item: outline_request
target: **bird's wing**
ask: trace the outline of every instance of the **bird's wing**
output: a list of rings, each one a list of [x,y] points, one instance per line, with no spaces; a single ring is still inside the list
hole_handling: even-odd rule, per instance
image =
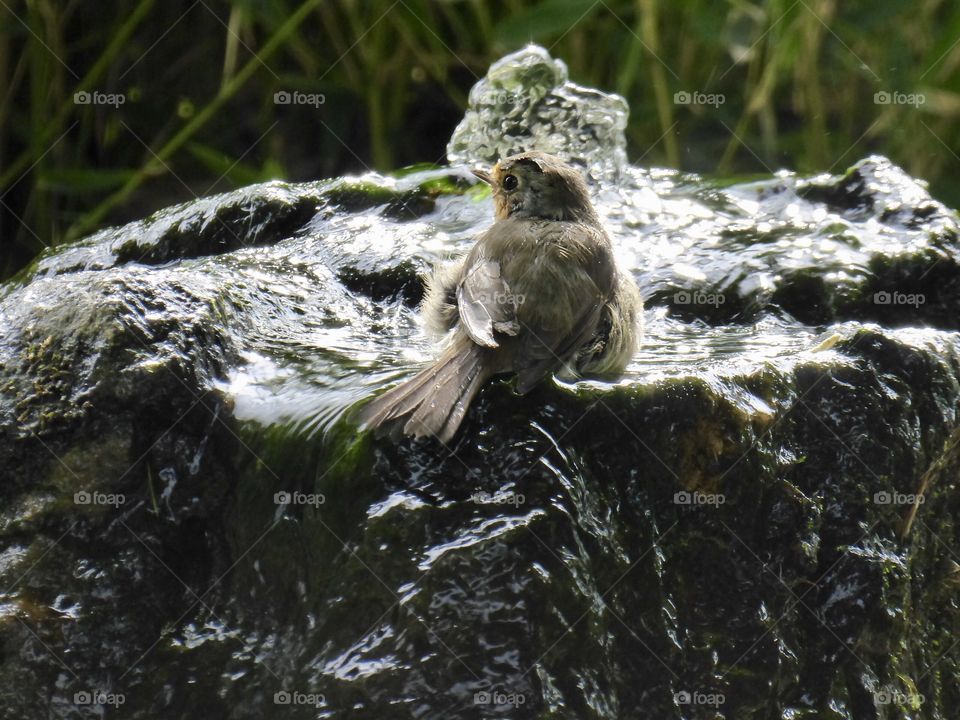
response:
[[[481,236],[465,260],[457,290],[458,313],[463,327],[475,343],[488,347],[500,347],[496,333],[520,337],[512,345],[512,368],[518,375],[517,390],[524,393],[572,358],[596,333],[604,307],[612,295],[616,274],[608,242],[602,231],[582,224],[567,222],[528,223],[506,221],[497,223]],[[539,288],[537,297],[521,297],[512,291],[508,278],[520,288]],[[564,288],[574,288],[575,295],[565,293]]]
[[[584,303],[584,311],[577,319],[572,329],[564,335],[523,325],[524,339],[514,359],[514,369],[517,375],[517,392],[524,394],[528,392],[547,375],[556,371],[574,355],[578,349],[589,342],[596,332],[605,302],[597,295],[593,302],[588,301]]]
[[[494,331],[514,335],[520,330],[516,319],[517,309],[517,300],[501,273],[501,267],[499,261],[483,258],[472,253],[465,264],[463,275],[457,289],[457,304],[462,325],[474,342],[485,347],[498,347],[499,343],[494,336]]]
[[[607,242],[601,231],[584,226],[565,223],[558,243],[564,258],[563,268],[564,284],[578,288],[576,298],[567,298],[567,321],[561,327],[550,327],[536,323],[536,317],[520,320],[523,339],[514,358],[514,369],[517,374],[517,392],[526,393],[548,374],[556,371],[595,335],[605,306],[612,296],[616,278],[616,271]],[[559,298],[554,302],[564,302]]]

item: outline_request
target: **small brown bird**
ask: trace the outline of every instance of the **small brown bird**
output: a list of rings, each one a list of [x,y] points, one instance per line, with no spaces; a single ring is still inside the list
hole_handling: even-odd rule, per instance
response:
[[[431,276],[421,310],[428,328],[439,334],[449,334],[446,348],[432,366],[372,401],[361,413],[361,422],[368,428],[402,424],[404,433],[418,437],[434,436],[445,443],[455,435],[475,394],[491,376],[508,373],[516,374],[516,392],[524,394],[553,372],[565,377],[620,375],[637,349],[642,335],[642,299],[632,276],[617,269],[609,239],[589,199],[588,190],[579,172],[555,156],[531,151],[503,159],[488,173],[476,169],[473,173],[492,186],[496,222],[480,236],[462,262],[438,267]]]

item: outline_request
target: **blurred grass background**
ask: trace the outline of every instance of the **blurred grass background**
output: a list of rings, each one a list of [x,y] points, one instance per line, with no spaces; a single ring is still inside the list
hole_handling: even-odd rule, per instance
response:
[[[497,58],[533,40],[567,63],[573,81],[623,94],[630,102],[629,151],[633,160],[726,177],[767,172],[784,166],[802,172],[839,171],[870,152],[880,152],[931,184],[934,195],[956,208],[960,203],[960,3],[943,0],[848,2],[837,0],[687,0],[217,0],[1,0],[0,5],[0,277],[8,277],[42,249],[110,224],[130,220],[169,204],[271,178],[301,180],[443,160],[445,144],[463,112],[470,87]],[[275,105],[272,96],[279,90],[324,94],[323,105]],[[677,105],[673,95],[680,91],[723,94],[722,105]],[[123,94],[122,105],[76,103],[75,92]],[[877,104],[877,92],[923,94],[924,104]]]

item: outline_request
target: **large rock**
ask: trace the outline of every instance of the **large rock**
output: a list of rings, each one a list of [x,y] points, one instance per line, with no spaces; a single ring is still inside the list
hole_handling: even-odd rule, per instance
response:
[[[767,181],[723,186],[679,173],[628,168],[595,179],[595,195],[625,265],[634,272],[647,300],[648,340],[621,383],[548,384],[521,399],[502,381],[486,386],[453,445],[381,441],[356,432],[350,409],[386,384],[411,375],[432,351],[414,315],[423,270],[465,247],[491,220],[490,198],[463,167],[299,185],[270,183],[191,203],[53,251],[0,291],[0,554],[3,717],[651,718],[660,719],[950,718],[960,701],[957,593],[960,358],[957,218],[888,160],[872,156],[840,175],[801,179],[785,172]],[[594,110],[594,91],[569,96]]]

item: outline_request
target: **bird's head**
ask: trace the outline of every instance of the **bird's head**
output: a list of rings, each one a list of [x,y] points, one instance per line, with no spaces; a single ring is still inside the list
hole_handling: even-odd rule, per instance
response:
[[[501,220],[510,217],[523,217],[544,219],[576,221],[599,225],[599,220],[590,200],[588,191],[581,173],[556,156],[540,152],[527,152],[501,159],[491,171],[473,170],[475,175],[492,187],[496,219]]]

